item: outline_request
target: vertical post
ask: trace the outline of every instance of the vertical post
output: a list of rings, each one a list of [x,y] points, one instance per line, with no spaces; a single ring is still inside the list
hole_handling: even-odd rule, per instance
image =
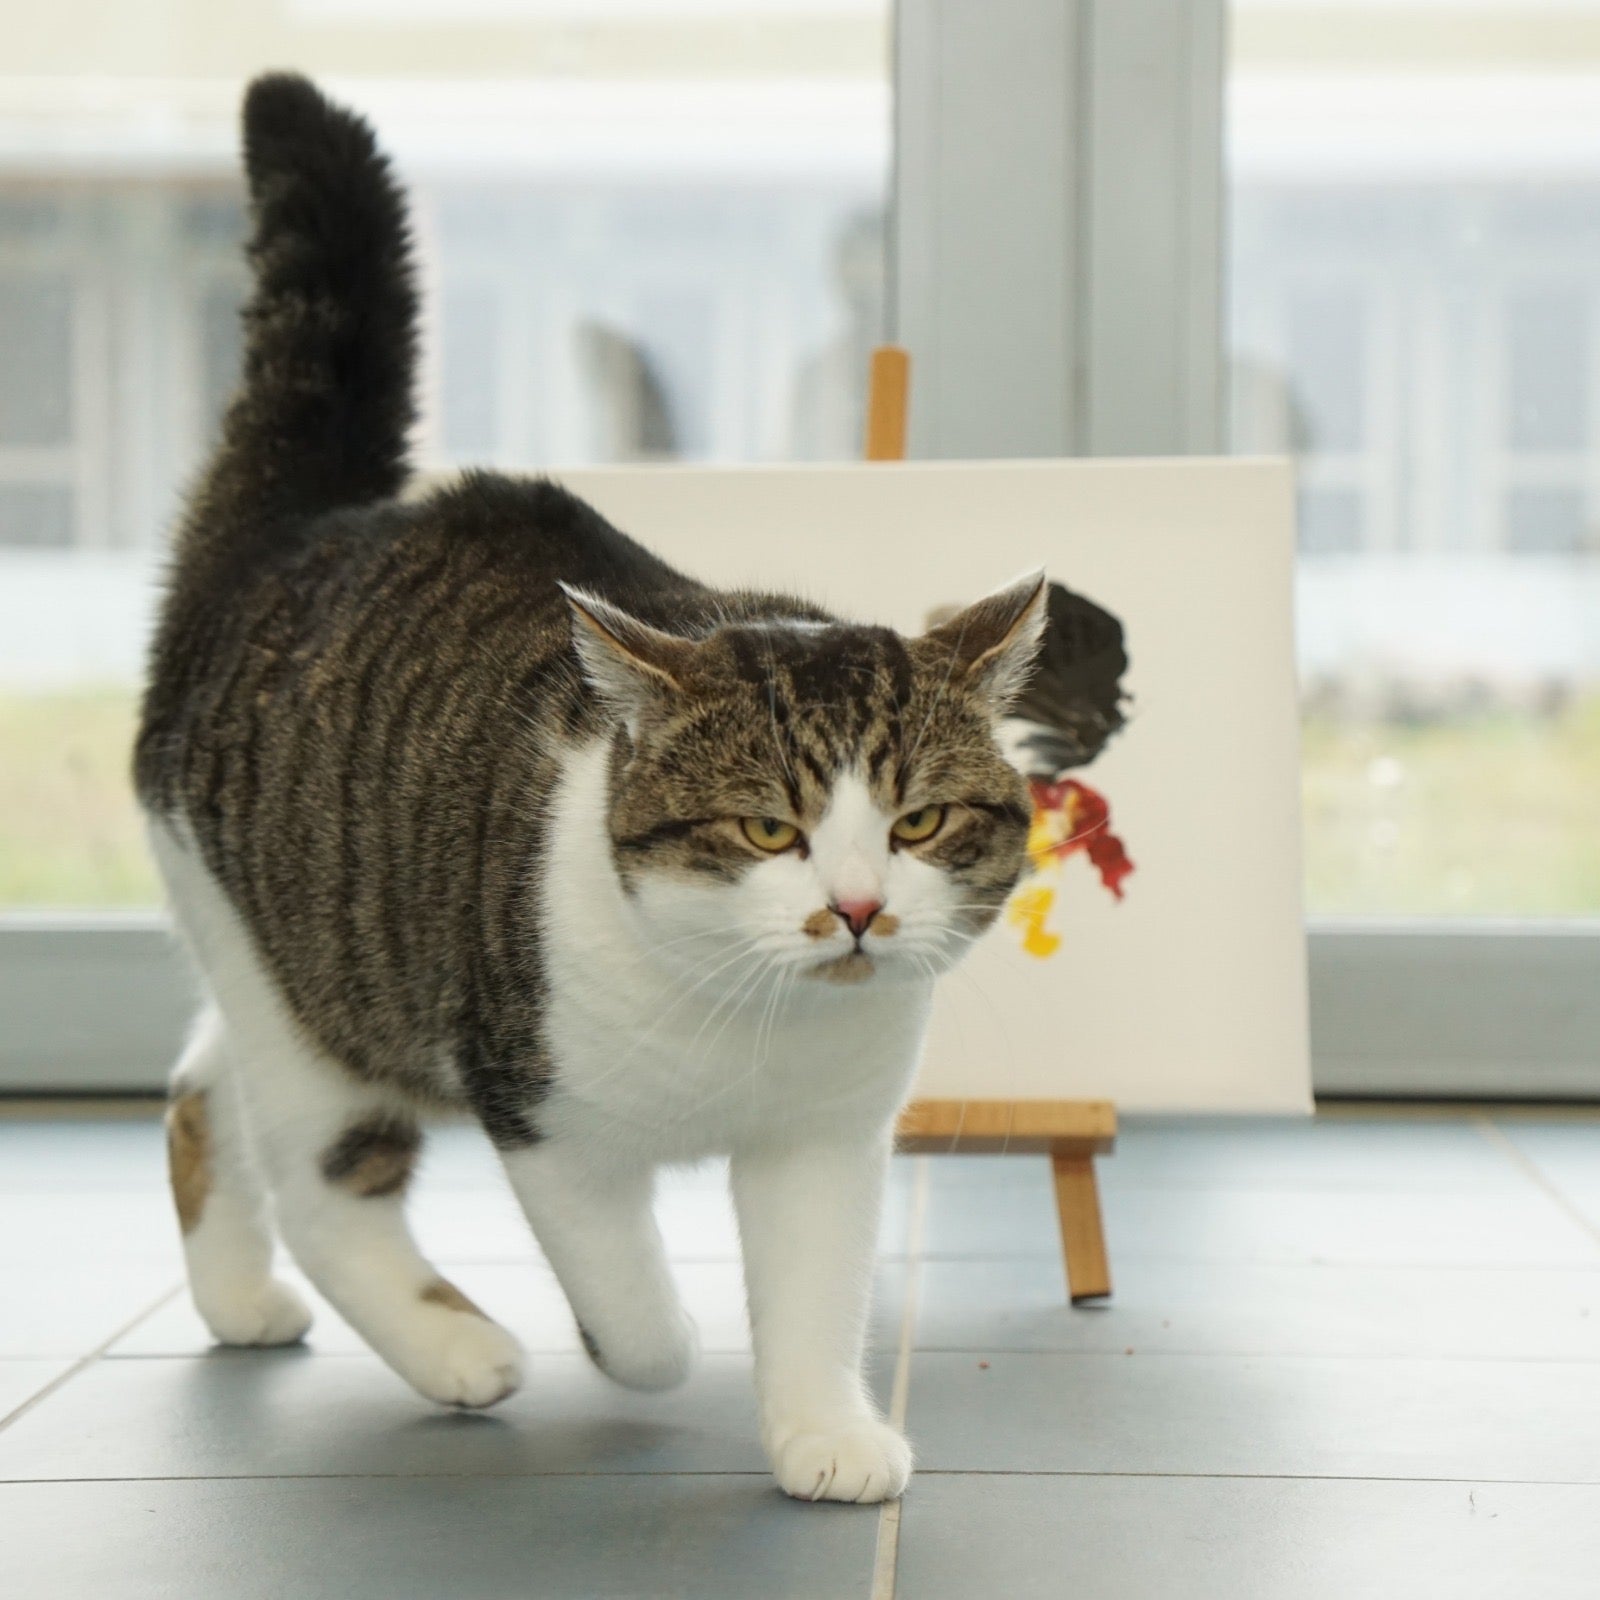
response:
[[[910,364],[908,352],[901,346],[885,345],[874,349],[871,357],[866,425],[865,456],[866,461],[896,461],[905,459]]]
[[[1077,1146],[1065,1144],[1052,1148],[1051,1157],[1066,1276],[1072,1304],[1110,1296],[1112,1290],[1093,1155]]]
[[[1079,146],[1075,122],[1085,0],[899,0],[896,7],[894,228],[891,326],[898,341],[917,353],[915,412],[910,448],[918,457],[984,459],[1069,455],[1077,450],[1075,385],[1081,356],[1074,295],[1085,233],[1079,225]]]
[[[900,0],[897,7],[895,227],[892,303],[896,338],[918,354],[913,455],[955,458],[1211,452],[1222,446],[1220,299],[1224,0]]]

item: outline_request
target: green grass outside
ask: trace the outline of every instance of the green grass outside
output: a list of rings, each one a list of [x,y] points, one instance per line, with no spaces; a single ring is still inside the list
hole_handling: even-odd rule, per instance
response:
[[[1427,726],[1354,723],[1319,715],[1306,721],[1304,738],[1308,905],[1324,913],[1444,915],[1553,915],[1600,912],[1600,698],[1597,694],[1550,719],[1493,714]],[[160,898],[126,777],[135,706],[129,690],[109,689],[28,695],[0,694],[0,907],[133,907],[152,905]]]
[[[134,696],[126,687],[23,695],[0,692],[0,907],[121,907],[154,905],[161,896],[131,791],[129,769],[135,710]]]
[[[1600,912],[1600,695],[1590,695],[1556,716],[1537,718],[1501,712],[1424,726],[1356,724],[1311,717],[1302,731],[1308,907],[1328,913],[1451,915],[1557,915]]]

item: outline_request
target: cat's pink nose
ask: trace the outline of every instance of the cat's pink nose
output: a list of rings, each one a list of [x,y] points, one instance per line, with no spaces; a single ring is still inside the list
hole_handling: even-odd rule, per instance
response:
[[[865,934],[873,920],[883,908],[883,901],[863,899],[859,900],[841,900],[832,903],[831,909],[844,920],[852,935],[859,939]]]

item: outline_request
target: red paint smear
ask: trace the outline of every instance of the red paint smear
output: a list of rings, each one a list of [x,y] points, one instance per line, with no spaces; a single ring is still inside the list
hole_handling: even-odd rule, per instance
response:
[[[1048,782],[1035,778],[1028,781],[1034,805],[1041,811],[1064,811],[1075,830],[1068,837],[1049,847],[1049,853],[1063,856],[1081,848],[1098,872],[1103,885],[1119,900],[1124,898],[1122,883],[1135,869],[1122,841],[1110,828],[1110,805],[1099,792],[1075,779],[1063,778]]]

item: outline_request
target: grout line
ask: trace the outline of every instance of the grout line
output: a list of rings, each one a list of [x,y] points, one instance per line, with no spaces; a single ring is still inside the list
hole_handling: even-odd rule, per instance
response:
[[[1212,1472],[1082,1468],[924,1468],[922,1476],[946,1478],[1003,1477],[1213,1481],[1415,1484],[1455,1484],[1485,1486],[1563,1486],[1597,1488],[1597,1479],[1545,1478],[1377,1473],[1283,1472],[1218,1471]],[[104,1481],[100,1480],[38,1480],[43,1481]]]
[[[180,1291],[182,1284],[174,1284],[117,1329],[100,1344],[75,1362],[64,1372],[0,1420],[0,1431],[4,1430],[99,1360],[118,1342],[144,1321],[171,1301]]]
[[[992,1362],[1046,1358],[1068,1361],[1226,1361],[1253,1361],[1341,1363],[1367,1363],[1447,1365],[1499,1365],[1595,1367],[1600,1355],[1530,1356],[1515,1354],[1441,1354],[1387,1350],[1368,1352],[1290,1349],[1271,1347],[1234,1348],[1219,1346],[1152,1346],[1134,1349],[1122,1344],[1099,1347],[1004,1346],[991,1343],[976,1345],[923,1344],[917,1352],[924,1356],[976,1356]],[[1593,1268],[1571,1268],[1572,1273],[1593,1272]]]
[[[911,1357],[916,1323],[918,1277],[930,1179],[929,1157],[919,1156],[907,1235],[906,1277],[900,1335],[888,1420],[897,1430],[904,1431],[908,1405]],[[895,1592],[902,1501],[898,1498],[881,1506],[869,1600],[892,1600]]]
[[[1600,1243],[1600,1226],[1578,1207],[1533,1159],[1502,1129],[1484,1112],[1475,1112],[1472,1121],[1485,1140],[1494,1145],[1593,1239]]]
[[[752,1469],[706,1468],[695,1469],[498,1472],[311,1472],[195,1474],[110,1475],[93,1477],[0,1477],[0,1491],[16,1486],[54,1484],[320,1482],[328,1481],[413,1482],[468,1480],[475,1482],[536,1482],[554,1479],[610,1480],[627,1479],[737,1478],[763,1482],[771,1478],[770,1468]],[[1247,1472],[1210,1472],[1072,1468],[924,1468],[920,1476],[954,1479],[1000,1477],[1166,1481],[1286,1482],[1463,1485],[1498,1487],[1598,1487],[1594,1479],[1365,1473]]]
[[[1166,1253],[1120,1249],[1117,1256],[1120,1262],[1134,1261],[1145,1267],[1169,1267],[1175,1264],[1214,1271],[1259,1270],[1312,1273],[1343,1272],[1398,1272],[1441,1271],[1469,1273],[1561,1273],[1596,1269],[1592,1258],[1541,1261],[1491,1260],[1487,1262],[1430,1258],[1373,1259],[1352,1255],[1316,1259],[1257,1255],[1197,1255],[1175,1251]],[[962,1266],[989,1263],[999,1266],[1060,1266],[1060,1256],[1036,1252],[1027,1254],[981,1253],[950,1254],[936,1253],[925,1256],[923,1262]]]
[[[1394,1364],[1595,1367],[1600,1355],[1533,1355],[1472,1352],[1448,1354],[1390,1349],[1359,1351],[1328,1349],[1291,1349],[1274,1346],[1173,1345],[1140,1347],[1131,1353],[1123,1342],[1102,1346],[1001,1346],[991,1342],[982,1344],[923,1344],[916,1352],[925,1356],[980,1357],[993,1361],[1046,1359],[1077,1362],[1241,1361],[1311,1362],[1351,1364],[1380,1362]],[[267,1347],[232,1347],[213,1345],[205,1349],[190,1348],[103,1354],[101,1359],[118,1364],[257,1359]],[[378,1361],[371,1349],[320,1349],[309,1341],[300,1347],[306,1359],[330,1362]],[[524,1353],[536,1360],[586,1361],[580,1346],[523,1346]],[[701,1356],[722,1364],[751,1358],[749,1349],[702,1349]],[[1594,1274],[1597,1269],[1574,1267],[1569,1272]],[[44,1357],[12,1357],[16,1360],[49,1360]]]
[[[537,1482],[559,1479],[597,1480],[654,1478],[739,1478],[767,1484],[773,1479],[770,1466],[757,1469],[721,1468],[642,1470],[620,1469],[502,1472],[432,1470],[418,1473],[372,1471],[242,1472],[199,1474],[110,1475],[90,1477],[0,1477],[0,1491],[19,1485],[128,1483],[199,1483],[364,1481],[401,1482],[466,1480],[477,1483],[506,1481]]]

